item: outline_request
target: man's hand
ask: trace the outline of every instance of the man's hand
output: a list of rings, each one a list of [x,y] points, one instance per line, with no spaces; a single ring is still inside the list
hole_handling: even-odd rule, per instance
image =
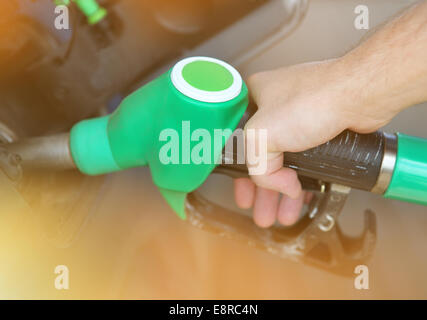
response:
[[[388,123],[398,112],[407,107],[427,100],[427,1],[422,1],[409,9],[403,14],[391,21],[362,44],[339,59],[304,64],[256,74],[250,77],[247,82],[250,92],[258,106],[258,111],[248,122],[245,129],[267,129],[267,172],[263,175],[253,175],[251,179],[235,179],[235,198],[239,208],[254,208],[254,221],[261,227],[269,227],[278,219],[283,225],[291,225],[296,222],[304,202],[309,200],[310,195],[302,191],[296,172],[288,168],[283,168],[283,152],[298,152],[317,146],[330,140],[346,129],[362,133],[373,132]],[[254,148],[256,141],[252,135],[246,135],[246,143]],[[280,193],[284,194],[279,202]]]
[[[402,109],[427,100],[427,1],[421,1],[391,21],[367,40],[344,56],[338,59],[299,65],[256,74],[247,79],[249,90],[258,106],[259,110],[248,122],[245,129],[267,129],[267,143],[268,161],[266,175],[252,175],[252,181],[248,179],[235,179],[235,198],[238,205],[242,208],[254,207],[254,220],[260,227],[269,227],[278,219],[283,225],[291,225],[297,221],[303,202],[309,200],[310,195],[303,193],[295,171],[283,167],[283,152],[300,152],[326,142],[346,129],[362,133],[372,132],[386,124]],[[245,142],[253,147],[256,143],[255,138],[247,134]],[[279,203],[279,193],[284,194]]]
[[[254,100],[258,106],[259,110],[248,122],[245,129],[267,129],[268,167],[266,175],[253,175],[252,180],[246,179],[235,179],[235,198],[239,207],[244,208],[254,207],[254,220],[260,227],[269,227],[275,222],[276,218],[284,225],[291,225],[296,222],[304,202],[310,200],[310,195],[303,192],[295,171],[287,168],[283,168],[283,151],[299,152],[316,146],[326,142],[334,137],[347,128],[362,132],[374,131],[389,121],[391,117],[373,118],[360,112],[357,101],[358,92],[349,92],[339,73],[340,68],[338,59],[321,62],[299,65],[277,70],[259,73],[250,77],[247,82]],[[248,135],[247,144],[257,143]],[[279,196],[281,192],[283,196],[279,202]]]

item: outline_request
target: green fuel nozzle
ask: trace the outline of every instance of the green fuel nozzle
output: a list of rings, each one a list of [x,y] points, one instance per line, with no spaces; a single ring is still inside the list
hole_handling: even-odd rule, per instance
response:
[[[180,61],[170,70],[126,97],[114,113],[103,117],[81,121],[74,126],[69,134],[23,140],[9,145],[9,151],[20,156],[25,166],[42,169],[63,169],[77,167],[83,174],[98,175],[141,166],[149,166],[153,181],[169,204],[182,219],[186,218],[185,203],[187,194],[197,189],[221,161],[224,146],[243,117],[248,118],[256,112],[256,107],[248,106],[248,90],[238,72],[231,66],[223,61],[206,57],[192,57]],[[297,170],[299,178],[308,178],[317,185],[323,182],[376,193],[388,198],[427,205],[427,140],[402,134],[389,134],[381,132],[361,134],[347,130],[325,144],[300,153],[284,153],[284,166]],[[230,176],[243,174],[247,176],[246,164],[234,164],[225,168],[221,166],[220,171],[226,169]]]
[[[118,108],[113,114],[99,118],[82,121],[74,126],[70,133],[70,148],[72,157],[78,169],[87,175],[98,175],[130,168],[148,165],[154,182],[170,205],[181,218],[185,218],[185,196],[199,187],[213,170],[221,157],[223,147],[242,117],[248,104],[248,90],[238,72],[231,66],[223,61],[206,57],[192,57],[180,61],[170,70],[125,98]]]

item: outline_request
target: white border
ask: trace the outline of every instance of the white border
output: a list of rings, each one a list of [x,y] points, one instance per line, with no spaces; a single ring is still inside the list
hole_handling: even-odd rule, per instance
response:
[[[238,96],[241,92],[243,82],[239,73],[235,68],[223,61],[214,58],[198,56],[199,57],[194,57],[186,58],[178,62],[173,68],[171,74],[171,80],[177,90],[191,98],[199,101],[213,103],[219,103],[229,101]],[[227,69],[233,75],[233,84],[228,88],[221,91],[207,91],[198,89],[192,86],[183,78],[182,71],[185,66],[194,61],[207,61],[219,64]]]

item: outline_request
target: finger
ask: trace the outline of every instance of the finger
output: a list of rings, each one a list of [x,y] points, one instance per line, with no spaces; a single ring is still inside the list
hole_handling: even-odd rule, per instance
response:
[[[305,192],[304,202],[305,204],[309,204],[313,198],[313,196],[314,196],[312,192]]]
[[[300,197],[302,190],[301,184],[297,177],[297,173],[293,170],[289,168],[282,168],[275,172],[265,175],[256,176],[252,176],[253,181],[259,186],[263,188],[274,190],[288,196],[293,199]]]
[[[258,106],[260,108],[259,102],[259,98],[261,90],[262,90],[263,86],[262,84],[266,82],[265,81],[263,82],[262,79],[262,74],[260,73],[255,73],[257,74],[253,74],[246,79],[246,83],[248,87],[250,93],[254,101]]]
[[[303,191],[297,199],[293,199],[285,195],[281,199],[278,211],[278,219],[280,223],[286,226],[293,225],[298,219],[303,206],[305,195]]]
[[[256,174],[261,171],[256,171],[260,168],[259,166],[256,170],[248,164],[249,173],[256,185],[266,189],[274,190],[287,195],[293,198],[297,198],[302,191],[301,183],[299,182],[296,171],[289,168],[283,168],[283,153],[268,153],[265,165],[261,166],[266,169],[262,170],[262,174]],[[251,164],[250,160],[247,161]]]
[[[237,206],[242,209],[248,209],[252,207],[253,205],[254,200],[255,196],[255,184],[248,178],[240,178],[234,180],[234,195]]]
[[[278,207],[279,193],[276,191],[266,189],[257,187],[256,191],[255,200],[253,214],[255,223],[259,226],[263,228],[269,227],[273,225],[276,219],[277,211]]]

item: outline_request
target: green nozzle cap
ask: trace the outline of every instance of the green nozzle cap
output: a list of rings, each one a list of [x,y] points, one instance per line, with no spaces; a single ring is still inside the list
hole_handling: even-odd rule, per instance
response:
[[[170,70],[125,98],[117,110],[110,116],[81,122],[73,128],[70,137],[70,144],[73,158],[78,168],[83,172],[89,174],[100,174],[140,166],[149,165],[153,180],[170,206],[181,218],[185,218],[185,204],[186,194],[195,190],[201,185],[213,170],[221,157],[222,150],[244,113],[248,104],[248,91],[239,74],[234,68],[222,61],[206,57],[192,57],[180,61]],[[218,130],[222,133],[217,142]]]
[[[197,60],[189,63],[184,66],[182,70],[182,78],[189,84],[195,88],[204,91],[222,91],[228,89],[232,85],[234,80],[233,76],[229,70],[223,66],[217,63],[209,61],[201,60]],[[210,77],[206,77],[207,74]]]
[[[240,74],[232,67],[228,64],[220,60],[206,57],[195,57],[185,59],[177,63],[172,70],[171,77],[172,82],[176,89],[184,95],[197,101],[212,103],[223,103],[231,100],[237,97],[241,93],[243,83]]]

